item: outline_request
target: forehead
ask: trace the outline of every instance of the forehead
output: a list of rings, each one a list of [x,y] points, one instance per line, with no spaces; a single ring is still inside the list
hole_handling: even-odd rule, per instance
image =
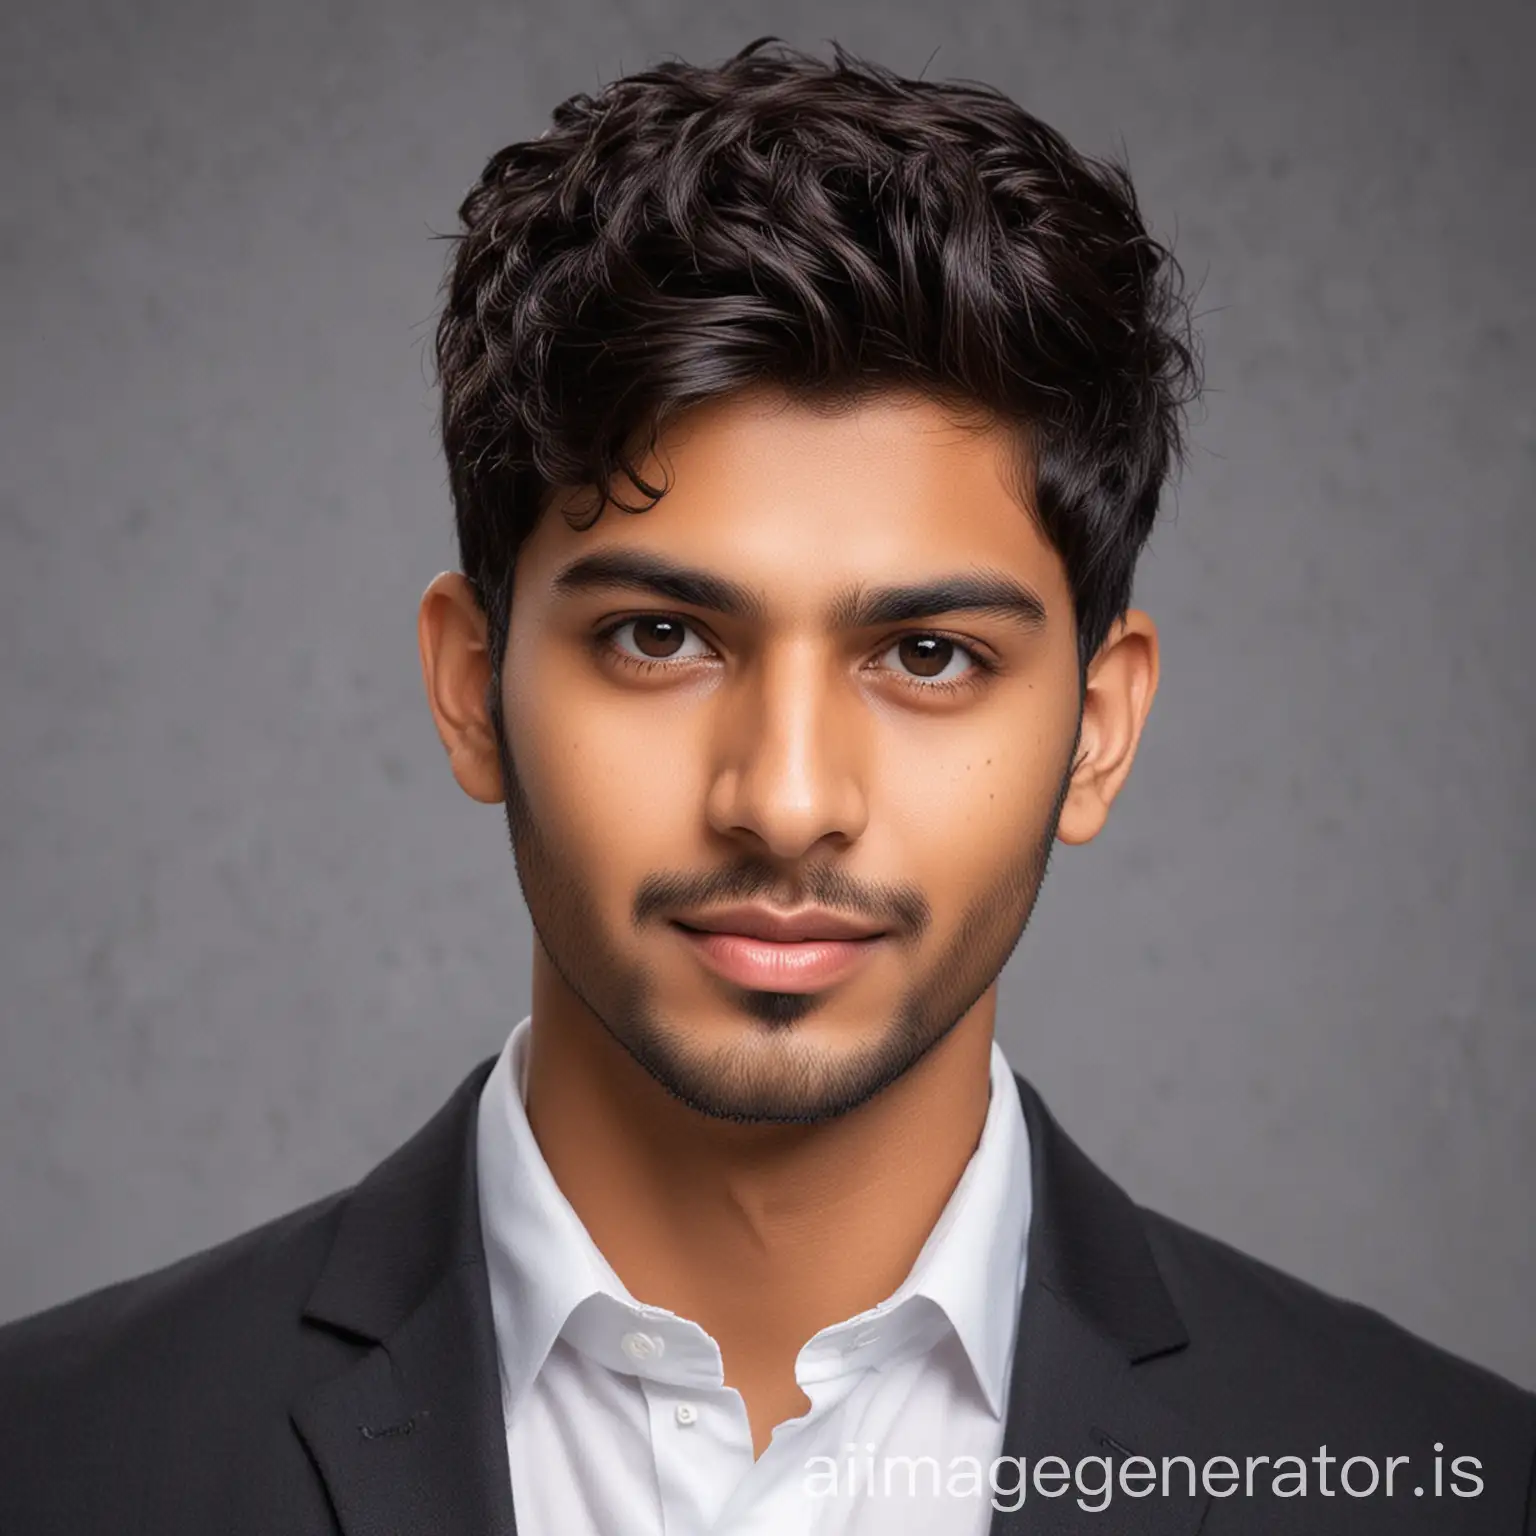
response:
[[[668,490],[655,506],[634,517],[609,508],[591,529],[573,530],[555,506],[541,519],[519,559],[520,573],[533,579],[596,547],[645,550],[750,583],[776,605],[806,605],[853,582],[896,582],[980,565],[1024,577],[1048,600],[1066,592],[1059,558],[1040,534],[1024,500],[1018,435],[1003,426],[965,419],[931,399],[889,392],[833,408],[775,392],[755,391],[696,406],[671,423],[640,473]]]

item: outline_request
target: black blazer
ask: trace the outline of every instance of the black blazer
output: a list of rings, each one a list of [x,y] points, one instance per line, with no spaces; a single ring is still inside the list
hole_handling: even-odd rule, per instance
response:
[[[0,1536],[511,1536],[515,1533],[488,1288],[478,1221],[474,1137],[477,1097],[492,1063],[484,1061],[419,1133],[357,1186],[156,1273],[105,1289],[0,1329]],[[1032,1088],[1019,1081],[1033,1151],[1034,1213],[1003,1453],[1013,1456],[1107,1457],[1234,1458],[1236,1491],[1222,1464],[1191,1499],[1182,1465],[1173,1463],[1170,1495],[1083,1497],[1073,1485],[1053,1499],[1029,1490],[1019,1512],[994,1515],[993,1536],[1089,1532],[1182,1536],[1280,1532],[1301,1536],[1536,1535],[1536,1397],[1414,1338],[1372,1312],[1334,1299],[1135,1204],[1061,1132]],[[1394,1496],[1350,1497],[1339,1489],[1340,1463],[1352,1456],[1411,1458],[1396,1470]],[[1246,1456],[1307,1459],[1306,1496],[1275,1498],[1258,1462],[1254,1498],[1245,1492]],[[1451,1460],[1475,1455],[1483,1488],[1475,1498],[1454,1496]],[[1337,1456],[1323,1471],[1333,1496],[1318,1491],[1316,1455]],[[1441,1495],[1433,1487],[1436,1441],[1443,1445]]]

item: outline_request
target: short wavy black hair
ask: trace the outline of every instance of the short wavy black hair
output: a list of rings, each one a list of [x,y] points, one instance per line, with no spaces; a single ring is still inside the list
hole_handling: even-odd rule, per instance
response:
[[[1154,524],[1164,483],[1184,451],[1183,410],[1200,388],[1180,266],[1146,229],[1126,170],[1079,154],[1057,132],[987,85],[906,79],[837,48],[830,64],[767,38],[711,68],[672,61],[563,102],[544,134],[495,153],[460,207],[436,335],[442,434],[462,565],[487,618],[494,687],[499,689],[516,553],[557,488],[591,488],[571,525],[586,526],[609,505],[640,512],[664,492],[638,472],[665,421],[691,404],[758,384],[841,398],[894,385],[977,409],[1019,431],[1022,500],[1063,562],[1074,601],[1081,675],[1129,604],[1135,565]]]

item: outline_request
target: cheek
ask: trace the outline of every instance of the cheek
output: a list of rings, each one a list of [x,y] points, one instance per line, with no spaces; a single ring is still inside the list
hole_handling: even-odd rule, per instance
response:
[[[886,753],[878,805],[897,859],[937,892],[949,887],[963,900],[1014,866],[1022,850],[1036,846],[1051,813],[1059,786],[1058,759],[1061,750],[1038,730],[1020,729],[1010,732],[990,730],[967,743],[950,737],[914,755],[910,739]]]
[[[677,859],[680,817],[687,809],[686,787],[697,753],[678,732],[638,728],[633,713],[598,707],[569,686],[510,692],[507,699],[508,736],[531,813],[547,841],[587,867],[639,863],[649,867]]]

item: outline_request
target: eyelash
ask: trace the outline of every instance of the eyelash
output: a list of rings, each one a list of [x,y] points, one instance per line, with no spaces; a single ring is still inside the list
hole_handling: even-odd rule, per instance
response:
[[[972,645],[956,637],[937,630],[912,630],[896,636],[878,653],[882,655],[902,640],[910,638],[930,638],[944,640],[963,652],[974,665],[962,678],[938,682],[897,674],[901,681],[924,694],[956,693],[979,686],[999,669],[997,665]],[[596,634],[595,639],[609,657],[641,673],[649,673],[679,665],[669,659],[635,657],[612,645],[613,637],[626,626],[649,620],[660,620],[679,624],[696,635],[698,630],[691,622],[677,615],[661,613],[644,613],[613,621]]]

